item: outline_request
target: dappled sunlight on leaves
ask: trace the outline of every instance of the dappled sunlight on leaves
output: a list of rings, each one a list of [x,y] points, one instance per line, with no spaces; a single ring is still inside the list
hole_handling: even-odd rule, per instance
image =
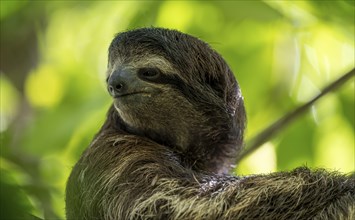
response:
[[[60,75],[53,67],[49,66],[41,66],[40,68],[32,72],[29,76],[26,82],[26,94],[29,101],[32,106],[37,107],[53,107],[59,103],[62,99],[65,88],[65,81],[64,83],[65,78]]]
[[[240,170],[240,174],[238,171],[238,174],[247,175],[251,173],[268,173],[276,171],[277,169],[275,146],[270,142],[269,142],[267,143],[266,143],[257,150],[251,155],[245,158],[242,163],[238,166],[238,170]]]
[[[194,13],[192,5],[196,3],[188,1],[167,1],[162,4],[159,15],[157,19],[157,25],[160,26],[169,28],[173,28],[181,30],[186,30],[187,27],[190,23],[194,15]]]

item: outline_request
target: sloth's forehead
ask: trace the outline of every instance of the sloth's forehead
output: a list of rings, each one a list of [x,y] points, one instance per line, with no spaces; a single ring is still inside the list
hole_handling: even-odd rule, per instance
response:
[[[132,56],[126,57],[128,56],[119,56],[115,59],[110,62],[108,68],[111,70],[115,70],[125,68],[158,68],[162,71],[167,74],[171,73],[176,72],[176,71],[168,60],[163,57],[159,55],[149,54],[142,54],[140,55]]]

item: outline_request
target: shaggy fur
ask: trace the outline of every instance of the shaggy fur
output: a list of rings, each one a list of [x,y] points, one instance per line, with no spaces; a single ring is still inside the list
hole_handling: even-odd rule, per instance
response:
[[[112,42],[109,51],[108,82],[110,86],[114,78],[123,75],[130,83],[122,84],[122,88],[127,89],[126,94],[139,91],[140,93],[123,97],[114,95],[114,103],[109,110],[107,119],[101,129],[75,166],[68,181],[66,199],[67,219],[212,219],[355,219],[355,198],[354,179],[338,173],[321,170],[312,171],[305,167],[298,168],[290,172],[280,172],[267,175],[257,175],[241,177],[228,175],[228,171],[233,167],[233,160],[242,147],[245,118],[245,113],[241,93],[233,74],[223,59],[205,43],[191,36],[176,31],[157,28],[146,28],[121,33]],[[155,68],[158,73],[152,77],[145,77],[146,68]]]

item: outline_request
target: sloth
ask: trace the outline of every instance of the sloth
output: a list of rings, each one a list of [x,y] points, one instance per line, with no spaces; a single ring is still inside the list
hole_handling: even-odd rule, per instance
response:
[[[236,176],[229,174],[235,165],[235,159],[242,148],[246,117],[241,91],[233,73],[223,58],[206,43],[192,36],[173,30],[152,27],[136,29],[118,34],[113,40],[109,48],[107,76],[107,89],[114,101],[108,112],[106,121],[74,167],[68,180],[66,192],[66,219],[98,219],[102,220],[137,219],[314,219],[355,219],[355,196],[354,179],[346,175],[321,169],[311,170],[306,167],[300,167],[288,172],[278,172],[265,175]]]

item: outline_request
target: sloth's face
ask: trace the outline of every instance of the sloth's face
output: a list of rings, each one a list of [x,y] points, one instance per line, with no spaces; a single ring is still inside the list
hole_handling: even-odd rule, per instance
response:
[[[134,125],[139,118],[151,123],[155,120],[158,120],[164,123],[168,118],[173,119],[173,111],[178,109],[179,103],[177,103],[173,100],[179,99],[180,105],[186,101],[176,86],[179,82],[175,78],[174,72],[176,72],[169,64],[167,61],[160,57],[156,56],[145,57],[137,56],[135,58],[127,59],[118,58],[113,63],[109,65],[107,81],[107,87],[109,94],[113,97],[115,106],[118,112],[124,121],[130,125]]]

